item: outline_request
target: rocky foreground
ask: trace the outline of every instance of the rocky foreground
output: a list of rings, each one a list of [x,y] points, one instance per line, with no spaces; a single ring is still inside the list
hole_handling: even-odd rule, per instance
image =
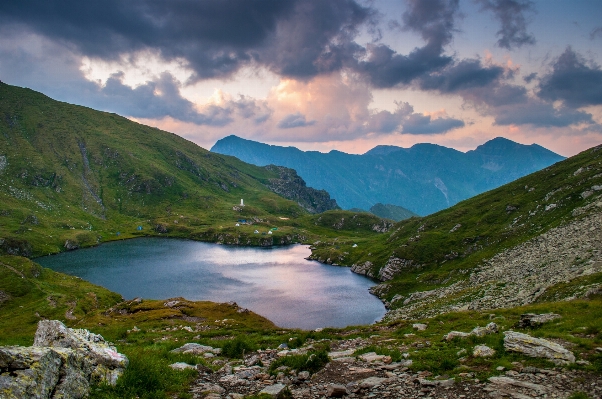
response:
[[[427,371],[410,371],[412,348],[404,354],[405,361],[392,362],[389,356],[378,355],[374,352],[353,356],[355,351],[371,344],[372,339],[353,339],[334,342],[329,357],[331,361],[320,371],[312,375],[308,371],[290,370],[282,366],[276,376],[268,375],[269,364],[280,357],[295,353],[305,353],[310,347],[293,350],[263,350],[246,356],[244,362],[229,362],[216,372],[212,372],[209,368],[197,366],[199,378],[191,389],[194,398],[219,399],[237,399],[254,394],[263,393],[275,397],[310,398],[314,399],[334,397],[355,398],[496,398],[507,397],[519,399],[542,398],[566,398],[576,392],[584,392],[592,398],[602,397],[602,376],[581,371],[571,371],[562,367],[546,368],[526,367],[520,362],[513,362],[512,369],[498,368],[498,374],[482,381],[476,378],[473,372],[460,373],[460,378],[450,378],[445,375],[434,375]],[[474,356],[480,356],[479,351],[484,349],[475,347]],[[186,367],[180,363],[172,367]]]

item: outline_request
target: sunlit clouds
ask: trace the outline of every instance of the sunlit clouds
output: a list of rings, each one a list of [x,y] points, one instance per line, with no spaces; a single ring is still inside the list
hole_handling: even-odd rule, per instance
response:
[[[360,154],[379,144],[407,146],[426,141],[467,151],[499,135],[526,144],[537,143],[566,156],[602,142],[602,44],[601,3],[590,2],[507,0],[364,0],[216,1],[108,1],[101,5],[86,2],[26,0],[0,4],[0,79],[6,83],[30,87],[57,99],[115,113],[180,135],[208,149],[220,138],[233,134],[253,140],[320,151],[338,150]]]

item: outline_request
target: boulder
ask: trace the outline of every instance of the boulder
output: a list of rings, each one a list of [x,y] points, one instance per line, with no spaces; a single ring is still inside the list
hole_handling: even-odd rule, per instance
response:
[[[335,359],[344,357],[348,357],[353,355],[355,351],[354,349],[349,349],[348,350],[329,352],[328,355],[330,359]]]
[[[538,314],[529,313],[525,314],[522,314],[519,321],[517,325],[518,328],[533,328],[541,326],[543,324],[556,319],[561,318],[561,316],[557,314],[552,313]]]
[[[50,398],[60,378],[60,371],[62,362],[61,357],[58,353],[48,348],[25,347],[13,346],[11,347],[0,347],[0,397],[8,399],[17,399],[24,398],[41,399]]]
[[[427,329],[428,325],[427,324],[419,323],[415,323],[412,325],[413,329],[415,329],[419,331],[423,331]]]
[[[308,380],[309,380],[310,376],[310,373],[307,371],[300,371],[297,376],[299,380],[303,381]]]
[[[557,364],[568,364],[576,362],[574,354],[559,344],[543,339],[530,336],[530,335],[512,331],[506,331],[504,339],[504,348],[509,351],[519,352],[531,357],[545,358]]]
[[[444,336],[444,340],[449,341],[450,341],[457,337],[461,338],[465,338],[470,336],[470,334],[468,333],[456,331],[452,331],[450,332]]]
[[[499,329],[496,323],[492,322],[485,327],[476,327],[471,331],[470,335],[473,335],[478,337],[482,337],[486,335],[497,333]]]
[[[337,384],[333,384],[328,387],[326,396],[329,397],[335,397],[337,398],[342,397],[348,394],[346,387],[342,385]]]
[[[495,354],[495,350],[485,345],[478,345],[474,347],[473,352],[473,356],[476,357],[491,357]]]
[[[385,357],[385,355],[379,355],[374,352],[368,352],[370,353],[366,353],[359,356],[359,358],[366,362],[382,361]]]
[[[498,327],[496,323],[491,322],[485,327],[476,327],[469,333],[462,332],[456,331],[452,331],[444,336],[444,340],[449,341],[457,337],[461,338],[465,338],[471,336],[482,337],[486,335],[496,333],[499,331]]]
[[[55,320],[43,320],[38,323],[38,328],[35,335],[33,346],[40,347],[47,347],[71,349],[77,352],[90,363],[93,371],[91,377],[93,381],[103,381],[109,384],[114,385],[119,377],[124,371],[128,364],[128,360],[126,356],[117,352],[115,347],[109,345],[102,336],[90,332],[84,329],[71,329],[66,327],[62,322]]]
[[[359,381],[359,387],[363,389],[370,389],[378,385],[381,385],[384,381],[388,380],[386,378],[374,377],[369,377]]]
[[[221,348],[214,348],[210,346],[202,345],[195,343],[186,343],[186,344],[178,348],[172,350],[171,353],[180,353],[198,355],[204,354],[208,352],[215,354],[221,353]]]
[[[187,363],[183,362],[175,362],[177,363],[170,364],[169,368],[170,367],[175,370],[180,370],[178,371],[189,369],[195,369],[196,367],[195,365],[191,365]]]
[[[273,385],[267,386],[260,391],[259,394],[264,394],[277,398],[283,395],[285,391],[286,387],[286,385],[282,384],[275,384]]]
[[[115,348],[106,343],[102,336],[93,334],[86,330],[69,329],[59,321],[40,321],[32,347],[0,347],[0,397],[8,399],[26,398],[45,399],[79,399],[87,397],[92,383],[102,381],[114,385],[118,377],[127,365],[127,357],[116,352]]]

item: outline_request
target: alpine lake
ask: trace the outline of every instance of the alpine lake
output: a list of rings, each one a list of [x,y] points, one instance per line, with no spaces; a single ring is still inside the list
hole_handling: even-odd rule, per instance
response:
[[[76,276],[119,293],[126,299],[136,298],[163,299],[182,297],[191,300],[205,300],[217,302],[235,302],[239,305],[263,316],[283,328],[313,329],[327,327],[342,327],[372,323],[382,318],[386,312],[382,302],[367,290],[376,283],[369,279],[354,273],[347,267],[326,265],[305,259],[311,253],[308,246],[300,245],[266,248],[228,246],[177,239],[151,238],[139,238],[108,243],[92,248],[88,248],[34,259],[41,265],[56,271]]]

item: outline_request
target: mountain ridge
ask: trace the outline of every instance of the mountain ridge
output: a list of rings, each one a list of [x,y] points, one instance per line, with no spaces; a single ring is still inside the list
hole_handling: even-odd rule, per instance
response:
[[[343,209],[353,208],[368,209],[376,203],[387,203],[403,207],[420,215],[429,214],[548,166],[565,158],[537,145],[523,145],[504,138],[496,138],[466,153],[439,145],[425,143],[406,148],[391,146],[378,146],[363,154],[349,154],[334,150],[327,153],[312,151],[302,151],[294,147],[283,147],[256,142],[231,135],[217,141],[210,151],[237,157],[247,162],[261,166],[269,164],[279,165],[294,169],[313,188],[326,190]]]

